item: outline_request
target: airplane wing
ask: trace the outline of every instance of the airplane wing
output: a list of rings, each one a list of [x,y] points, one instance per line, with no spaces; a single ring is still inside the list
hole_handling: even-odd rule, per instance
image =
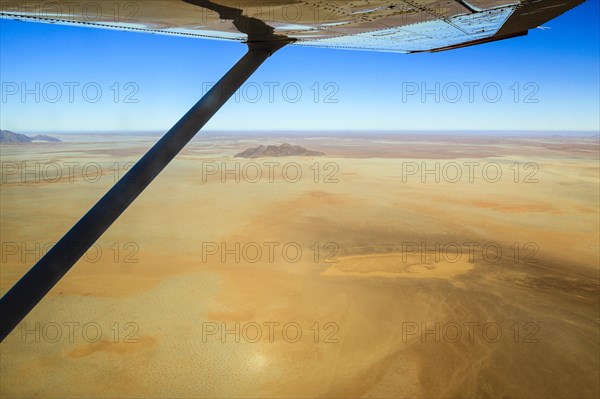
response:
[[[231,15],[236,13],[264,22],[266,41],[276,37],[286,37],[292,40],[293,45],[406,53],[445,50],[520,36],[580,4],[586,0],[399,0],[393,1],[361,0],[351,1],[333,0],[325,1],[273,0],[158,0],[142,1],[120,0],[96,0],[92,2],[73,0],[2,1],[0,11],[2,18],[114,29],[239,41],[248,41],[248,33],[235,24]]]

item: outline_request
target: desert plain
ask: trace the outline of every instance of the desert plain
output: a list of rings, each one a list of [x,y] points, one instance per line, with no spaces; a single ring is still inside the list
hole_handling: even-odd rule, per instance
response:
[[[0,396],[8,398],[140,398],[324,397],[421,398],[495,397],[528,398],[596,398],[600,396],[599,185],[599,134],[336,133],[206,134],[195,138],[0,346]],[[2,144],[0,292],[5,293],[124,173],[158,138],[152,134],[61,135],[62,143]],[[257,145],[292,143],[327,155],[311,157],[235,158],[235,154]]]

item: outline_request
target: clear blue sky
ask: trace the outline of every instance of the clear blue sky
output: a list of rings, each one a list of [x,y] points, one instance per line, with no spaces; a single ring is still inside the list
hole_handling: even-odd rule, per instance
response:
[[[441,53],[411,55],[308,48],[293,46],[284,49],[271,58],[251,79],[239,101],[231,100],[207,126],[207,130],[582,130],[600,130],[599,1],[592,0],[546,24],[547,30],[535,29],[526,37]],[[171,127],[199,98],[210,82],[215,82],[245,52],[245,46],[236,43],[179,37],[2,20],[0,24],[0,68],[2,87],[0,122],[1,128],[21,132],[110,131],[164,131]],[[40,102],[31,93],[21,100],[22,84],[34,91],[39,82]],[[421,98],[422,88],[435,90],[438,83],[439,103],[433,93]],[[98,87],[103,91],[97,102],[93,102]],[[303,93],[295,103],[298,87]],[[263,95],[257,99],[257,86]],[[474,85],[471,99],[469,85]],[[18,94],[9,95],[17,88]],[[269,85],[273,88],[271,99]]]

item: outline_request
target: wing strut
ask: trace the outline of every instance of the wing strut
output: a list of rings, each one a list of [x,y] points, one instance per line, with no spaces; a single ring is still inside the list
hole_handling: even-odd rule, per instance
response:
[[[258,68],[270,56],[291,41],[282,39],[270,41],[248,42],[248,51],[199,102],[150,149],[123,178],[112,187],[61,239],[0,299],[0,342],[6,337],[70,269],[156,177],[237,90]]]

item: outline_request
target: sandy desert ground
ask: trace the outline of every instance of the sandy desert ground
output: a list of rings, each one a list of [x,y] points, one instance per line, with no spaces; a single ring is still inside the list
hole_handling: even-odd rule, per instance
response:
[[[0,393],[2,397],[110,398],[145,397],[315,397],[432,398],[436,397],[595,398],[600,396],[599,136],[432,134],[352,134],[326,135],[207,135],[194,140],[0,346]],[[157,138],[146,135],[61,136],[63,143],[2,146],[0,290],[5,291],[106,192],[131,161],[136,161]],[[326,153],[325,157],[242,159],[232,155],[250,147],[287,142]]]

